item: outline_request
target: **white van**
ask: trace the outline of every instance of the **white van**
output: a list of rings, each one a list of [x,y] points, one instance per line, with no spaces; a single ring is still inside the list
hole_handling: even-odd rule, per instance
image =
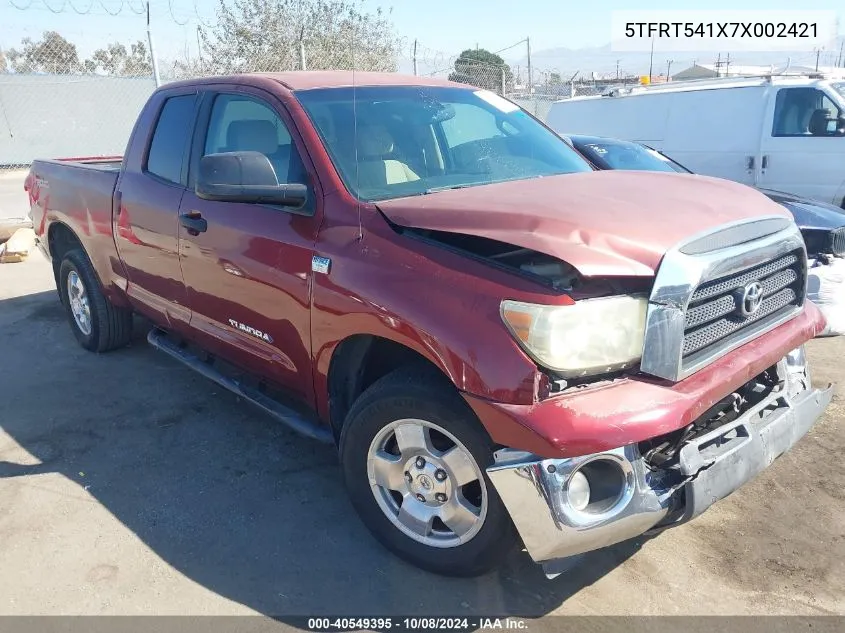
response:
[[[845,81],[804,77],[774,77],[700,80],[634,88],[615,96],[573,98],[553,103],[546,121],[558,133],[606,136],[645,143],[663,152],[695,172],[818,199],[845,208]]]

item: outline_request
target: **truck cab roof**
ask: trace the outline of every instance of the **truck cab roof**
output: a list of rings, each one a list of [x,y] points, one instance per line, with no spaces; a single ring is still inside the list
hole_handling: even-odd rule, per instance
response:
[[[293,91],[323,88],[332,88],[374,86],[442,86],[461,87],[469,89],[474,87],[437,78],[384,72],[331,71],[292,71],[273,73],[250,73],[197,78],[166,84],[164,88],[221,83],[238,83],[258,85],[270,82],[281,84],[288,89]]]

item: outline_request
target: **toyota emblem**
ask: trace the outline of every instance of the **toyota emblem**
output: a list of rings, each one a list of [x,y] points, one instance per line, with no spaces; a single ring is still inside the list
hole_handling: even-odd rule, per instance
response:
[[[763,297],[763,286],[759,281],[755,281],[746,285],[742,291],[740,302],[739,310],[743,316],[750,316],[756,313],[759,309],[762,303]]]

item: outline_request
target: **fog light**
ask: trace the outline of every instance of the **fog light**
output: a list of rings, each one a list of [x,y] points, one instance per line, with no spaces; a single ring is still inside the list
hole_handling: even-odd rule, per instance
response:
[[[577,471],[570,477],[567,489],[567,495],[569,504],[576,510],[582,511],[588,506],[590,499],[590,486],[587,478],[581,471]]]

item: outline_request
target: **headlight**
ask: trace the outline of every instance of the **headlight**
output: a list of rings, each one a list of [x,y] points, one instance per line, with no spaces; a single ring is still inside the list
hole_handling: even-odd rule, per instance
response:
[[[501,303],[502,318],[523,349],[539,363],[568,377],[576,377],[598,374],[630,367],[640,358],[642,353],[648,299],[628,296],[615,296],[606,298],[581,300],[566,306],[548,306],[506,300]]]

